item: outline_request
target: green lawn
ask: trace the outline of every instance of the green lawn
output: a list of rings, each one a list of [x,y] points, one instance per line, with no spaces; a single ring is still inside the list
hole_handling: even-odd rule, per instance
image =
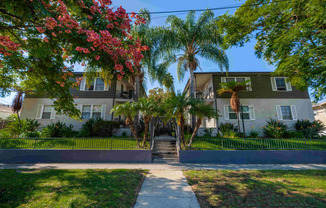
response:
[[[51,138],[39,139],[41,138],[35,139],[23,139],[0,139],[0,148],[3,149],[104,149],[125,150],[129,150],[138,149],[136,141],[134,138],[75,138],[77,139],[69,138]],[[147,147],[142,149],[148,149],[149,145],[149,142],[147,142]]]
[[[255,150],[259,149],[270,150],[303,150],[307,149],[314,150],[326,150],[326,140],[324,139],[273,139],[247,138],[246,141],[242,138],[195,138],[191,148],[189,149],[195,150]],[[188,149],[190,148],[183,148]]]
[[[212,171],[202,170],[188,170],[183,172],[197,197],[201,207],[326,207],[326,170],[278,170],[263,170],[249,171],[243,170],[239,171],[221,170]]]
[[[0,170],[0,207],[52,207],[56,208],[85,207],[132,207],[136,201],[137,195],[142,182],[148,171],[140,170],[51,170],[33,171],[29,170],[16,172],[16,170]]]

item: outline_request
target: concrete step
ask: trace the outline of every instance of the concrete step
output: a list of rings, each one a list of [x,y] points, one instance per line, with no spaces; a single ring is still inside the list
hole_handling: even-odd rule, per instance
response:
[[[174,163],[178,163],[178,159],[168,159],[158,158],[154,158],[153,161],[153,163],[157,163],[161,164],[162,162],[162,164],[171,163],[169,164]]]
[[[172,151],[157,151],[155,150],[151,153],[156,154],[175,154],[178,152],[176,150]]]
[[[172,151],[176,150],[176,147],[155,147],[152,149],[157,150],[161,150],[165,151],[168,150],[172,150]]]

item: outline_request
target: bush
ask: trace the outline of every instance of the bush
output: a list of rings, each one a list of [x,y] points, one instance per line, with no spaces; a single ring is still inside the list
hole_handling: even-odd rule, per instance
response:
[[[19,138],[38,138],[42,135],[41,134],[39,131],[33,131],[35,132],[30,132],[22,133],[20,136],[19,134]]]
[[[301,119],[303,120],[298,120],[294,125],[296,131],[300,132],[305,136],[303,137],[310,138],[316,138],[318,137],[318,133],[325,128],[321,121],[317,120],[312,122],[306,119],[307,120],[305,120]]]
[[[267,122],[266,126],[263,127],[263,132],[266,137],[273,138],[281,138],[285,137],[285,136],[287,132],[287,125],[283,124],[285,123],[279,121],[275,119],[271,119]]]
[[[228,123],[220,123],[219,127],[218,127],[220,132],[224,135],[222,136],[228,136],[228,137],[232,136],[236,136],[236,135],[238,131],[238,127],[234,126],[234,124],[230,123],[226,122]]]
[[[4,130],[6,129],[1,129],[0,132],[0,138],[11,138],[12,136],[7,132],[9,131]]]
[[[39,126],[40,125],[37,120],[31,119],[20,119],[20,122],[17,115],[14,114],[8,117],[8,123],[4,129],[3,129],[9,137],[16,137],[23,133],[34,132]]]
[[[121,137],[127,137],[127,132],[125,131],[123,131],[121,135],[123,136]]]
[[[113,130],[120,127],[119,123],[114,121],[108,121],[100,118],[98,119],[91,119],[85,122],[82,127],[79,135],[82,137],[111,137],[113,134]]]
[[[53,123],[52,123],[43,128],[42,135],[42,136],[49,137],[74,137],[79,134],[78,133],[77,131],[73,130],[73,126],[71,125],[67,126],[64,122],[57,121],[59,122]]]
[[[206,137],[211,137],[214,130],[214,128],[206,128],[203,130],[204,134],[203,136]]]
[[[248,137],[251,138],[258,138],[259,134],[259,132],[255,130],[252,129],[249,133]]]
[[[286,138],[304,138],[305,137],[303,133],[302,132],[292,131],[287,131],[284,136]]]

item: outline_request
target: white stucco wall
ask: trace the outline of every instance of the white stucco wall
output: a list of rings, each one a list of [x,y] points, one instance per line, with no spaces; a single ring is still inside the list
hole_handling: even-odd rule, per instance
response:
[[[46,98],[25,98],[24,101],[21,113],[21,118],[26,119],[24,118],[36,119],[38,105],[52,105],[53,103],[54,102],[50,99]],[[89,99],[85,99],[79,98],[81,99],[75,99],[75,103],[77,104],[88,105],[106,105],[106,108],[105,119],[110,120],[111,120],[111,114],[110,112],[112,108],[112,104],[113,100],[112,98],[101,99],[95,98]],[[63,115],[57,115],[57,113],[54,119],[37,119],[41,125],[45,125],[59,121],[65,122],[65,123],[69,125],[72,124],[76,130],[80,129],[83,123],[83,121],[79,121]]]
[[[245,120],[245,128],[248,133],[252,128],[262,133],[262,127],[266,125],[266,121],[270,118],[277,119],[276,105],[295,105],[296,107],[297,115],[298,119],[307,119],[312,121],[315,119],[314,116],[310,99],[241,99],[240,101],[242,105],[253,105],[255,114],[255,120]],[[219,119],[219,123],[224,123],[228,122],[233,123],[237,126],[237,120],[230,119],[226,121],[224,114],[224,105],[230,105],[230,99],[216,99],[217,104],[217,108],[219,111],[221,116]],[[216,123],[209,120],[204,120],[200,128],[216,128]],[[292,120],[290,121],[284,120],[283,122],[291,129],[296,121]],[[198,134],[198,135],[202,134],[202,129]],[[242,121],[240,125],[242,131]]]
[[[315,119],[318,120],[322,121],[322,122],[326,127],[326,106],[322,106],[314,109]]]

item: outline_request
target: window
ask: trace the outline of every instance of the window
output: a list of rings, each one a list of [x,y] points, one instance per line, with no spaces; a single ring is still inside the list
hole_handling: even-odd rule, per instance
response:
[[[286,77],[271,77],[272,90],[275,91],[292,91],[292,87],[290,82],[288,81]]]
[[[253,120],[254,119],[250,117],[250,107],[248,106],[242,106],[243,115],[242,113],[241,115],[241,109],[239,113],[240,119],[244,118],[242,119],[246,120],[251,120],[249,119]],[[228,105],[228,109],[229,119],[237,119],[237,114],[232,110],[231,106]],[[253,106],[252,109],[253,111]]]
[[[45,105],[43,106],[42,119],[50,119],[51,118],[52,106],[50,105]]]
[[[82,108],[82,119],[90,119],[91,117],[91,105],[83,105]]]
[[[251,84],[250,77],[222,77],[221,80],[223,82],[228,82],[235,81],[239,83],[241,82],[248,81],[247,85],[247,89],[245,90],[249,91],[253,91],[252,90]]]
[[[38,105],[37,109],[36,118],[37,119],[55,119],[55,115],[56,113],[53,106],[51,105]]]
[[[281,109],[283,120],[292,120],[292,118],[291,107],[289,106],[281,106]]]
[[[285,78],[275,78],[276,86],[278,91],[285,91],[286,89]]]
[[[78,107],[81,111],[82,115],[82,119],[89,119],[93,118],[94,119],[101,118],[105,118],[106,105],[79,105],[79,107]]]
[[[287,105],[282,106],[278,105],[276,105],[276,108],[278,120],[297,120],[297,115],[296,106],[294,105],[287,106]]]
[[[101,118],[101,107],[103,106],[99,105],[93,105],[93,109],[92,118],[94,119]]]
[[[106,91],[108,90],[108,86],[105,86],[104,81],[103,79],[99,78],[95,78],[88,86],[87,83],[85,79],[83,79],[80,85],[80,90],[83,91]]]
[[[95,90],[98,91],[103,91],[104,89],[104,80],[99,78],[97,78],[96,81],[96,85]]]

